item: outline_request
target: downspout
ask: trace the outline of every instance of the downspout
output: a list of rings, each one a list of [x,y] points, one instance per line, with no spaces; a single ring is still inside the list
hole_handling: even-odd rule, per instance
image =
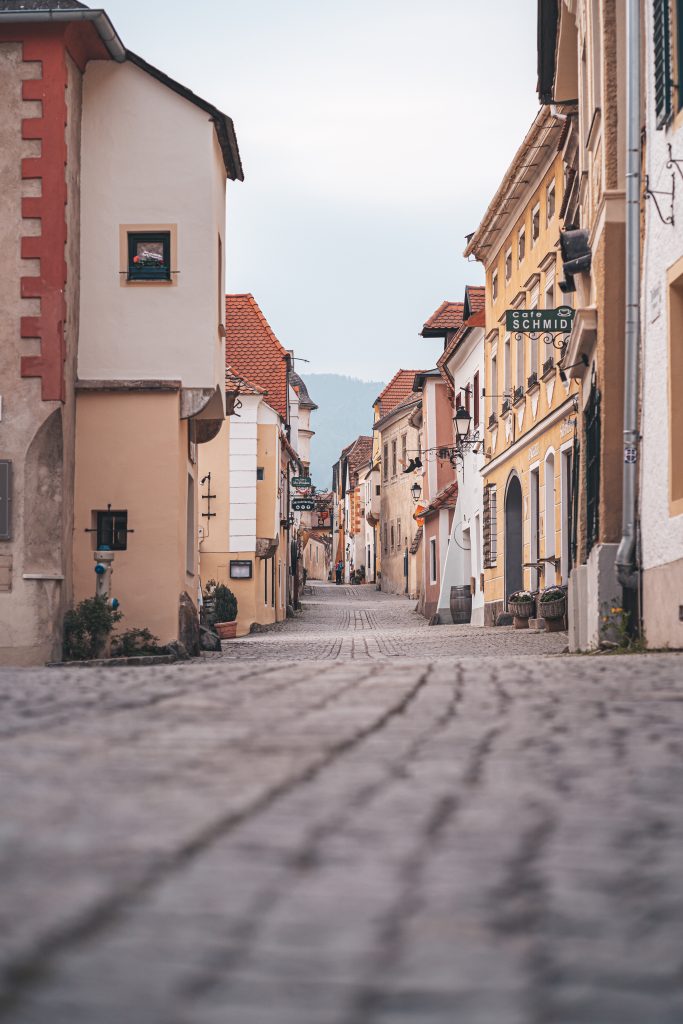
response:
[[[624,380],[624,414],[623,419],[624,451],[622,503],[622,535],[616,558],[617,580],[623,588],[630,590],[638,588],[639,572],[636,562],[636,496],[638,465],[637,454],[639,444],[638,415],[639,340],[640,326],[640,219],[641,163],[640,129],[641,125],[640,96],[640,0],[627,0],[627,64],[626,68],[627,80],[626,113],[627,127],[626,195],[626,232],[625,249],[626,271]]]

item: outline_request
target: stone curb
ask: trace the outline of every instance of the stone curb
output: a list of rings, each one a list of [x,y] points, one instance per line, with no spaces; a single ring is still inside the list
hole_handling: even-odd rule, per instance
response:
[[[68,668],[107,667],[130,666],[161,665],[176,663],[179,659],[174,655],[153,655],[151,656],[132,656],[117,658],[56,662],[47,663],[46,667]]]

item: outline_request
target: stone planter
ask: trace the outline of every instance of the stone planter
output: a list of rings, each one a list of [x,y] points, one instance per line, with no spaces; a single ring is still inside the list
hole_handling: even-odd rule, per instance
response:
[[[539,602],[539,613],[545,621],[545,625],[546,631],[550,632],[561,631],[564,627],[564,622],[566,610],[566,601],[563,597],[553,601]]]
[[[223,640],[234,639],[236,636],[236,632],[237,624],[235,620],[231,622],[223,622],[215,623],[214,628],[220,639]]]
[[[524,602],[508,601],[508,611],[512,614],[514,619],[513,624],[515,629],[529,629],[529,619],[534,611],[534,601]]]

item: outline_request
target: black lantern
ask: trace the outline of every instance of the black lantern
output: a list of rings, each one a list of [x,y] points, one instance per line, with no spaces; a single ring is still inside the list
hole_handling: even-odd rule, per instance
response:
[[[420,484],[416,481],[411,488],[411,494],[414,502],[418,501],[421,495],[421,488]]]
[[[456,432],[456,436],[459,441],[463,441],[468,436],[472,417],[465,407],[461,406],[457,410],[456,414],[453,420]]]

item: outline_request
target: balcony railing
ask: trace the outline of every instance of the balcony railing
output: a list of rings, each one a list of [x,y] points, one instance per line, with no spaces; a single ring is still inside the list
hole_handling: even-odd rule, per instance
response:
[[[554,358],[551,354],[551,356],[543,362],[543,375],[544,377],[550,374],[554,369]]]
[[[501,410],[502,416],[510,412],[511,408],[511,403],[510,399],[505,399],[502,404]]]
[[[488,429],[493,429],[497,422],[497,417],[494,411],[489,417],[488,424]]]
[[[514,405],[523,401],[525,396],[524,393],[524,389],[523,384],[515,388],[513,398]]]
[[[538,383],[538,375],[536,370],[529,375],[527,382],[528,391]]]

